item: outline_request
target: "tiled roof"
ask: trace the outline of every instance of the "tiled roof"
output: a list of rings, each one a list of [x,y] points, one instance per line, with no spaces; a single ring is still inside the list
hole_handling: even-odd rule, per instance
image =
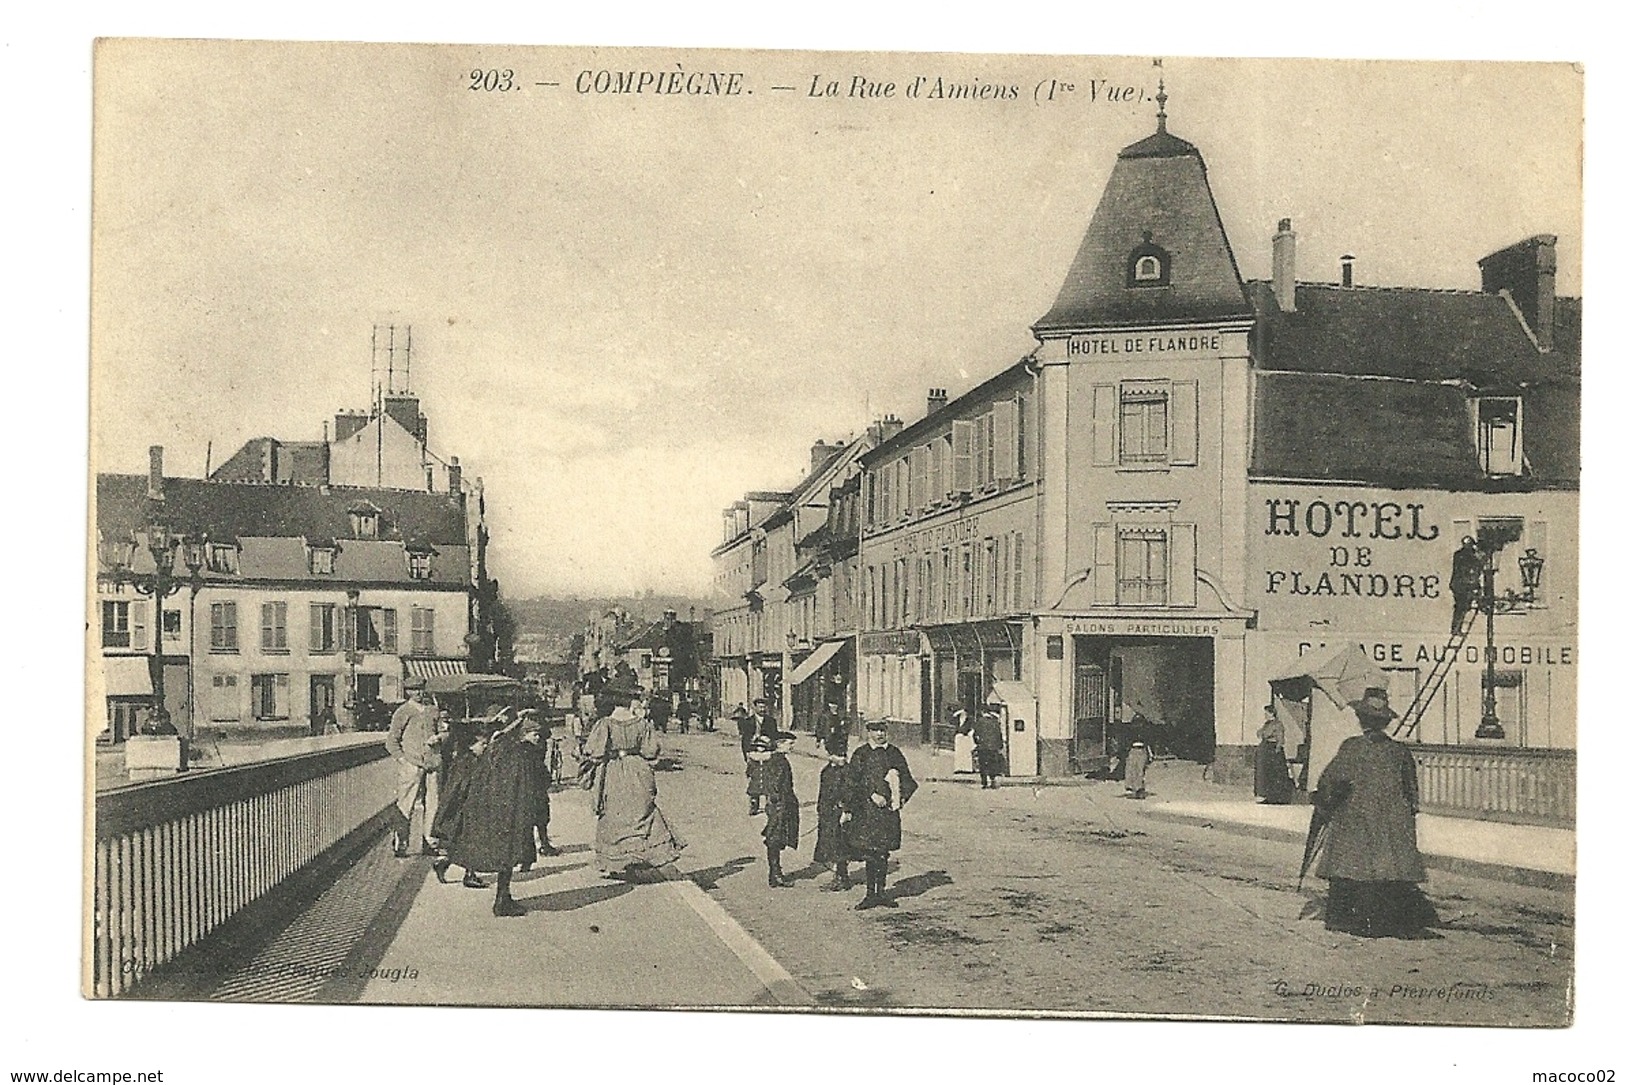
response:
[[[1032,326],[1035,333],[1126,323],[1153,324],[1250,316],[1250,308],[1209,186],[1204,162],[1195,146],[1161,131],[1121,152],[1052,309]],[[1145,242],[1167,251],[1170,282],[1166,286],[1130,288],[1127,275],[1131,254]]]
[[[1295,290],[1296,312],[1283,313],[1268,281],[1247,284],[1258,316],[1256,355],[1262,369],[1389,376],[1423,380],[1459,380],[1485,387],[1579,375],[1579,299],[1558,299],[1553,351],[1543,354],[1526,333],[1515,309],[1502,296],[1480,292],[1298,284]]]
[[[96,525],[103,538],[126,538],[142,531],[156,517],[177,534],[200,532],[214,540],[234,540],[240,542],[243,577],[304,578],[311,576],[304,555],[305,541],[337,542],[340,553],[332,580],[408,580],[402,544],[430,545],[440,552],[433,564],[433,582],[468,581],[468,552],[462,503],[447,493],[339,487],[330,488],[165,478],[163,501],[148,499],[146,476],[101,474],[96,481]],[[356,539],[349,510],[365,501],[380,510],[377,539]]]
[[[1478,292],[1298,284],[1295,313],[1282,313],[1269,283],[1251,283],[1248,290],[1256,302],[1256,421],[1251,471],[1254,477],[1347,480],[1399,487],[1418,486],[1470,489],[1573,487],[1579,479],[1579,299],[1557,299],[1552,351],[1540,352],[1505,297]],[[1522,396],[1525,473],[1506,479],[1485,479],[1477,463],[1470,399],[1479,393]]]

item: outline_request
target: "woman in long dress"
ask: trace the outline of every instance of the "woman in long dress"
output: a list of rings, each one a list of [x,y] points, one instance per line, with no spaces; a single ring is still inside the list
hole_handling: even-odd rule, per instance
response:
[[[653,767],[662,749],[650,721],[630,709],[635,694],[630,690],[612,685],[602,693],[614,706],[612,713],[598,720],[586,740],[584,752],[593,767],[593,801],[597,821],[595,851],[600,872],[607,877],[624,877],[635,869],[664,867],[674,862],[685,844],[672,830],[655,802],[657,791]]]
[[[1313,801],[1328,816],[1323,856],[1317,873],[1330,882],[1325,915],[1326,927],[1369,936],[1410,936],[1438,921],[1435,911],[1419,887],[1426,876],[1416,837],[1415,817],[1419,804],[1414,760],[1409,750],[1385,733],[1394,716],[1383,689],[1373,688],[1352,705],[1364,733],[1346,739],[1319,777]]]
[[[1267,804],[1287,804],[1292,801],[1294,786],[1289,772],[1284,747],[1286,730],[1273,706],[1265,705],[1266,720],[1256,733],[1259,741],[1255,756],[1255,795],[1260,802]]]

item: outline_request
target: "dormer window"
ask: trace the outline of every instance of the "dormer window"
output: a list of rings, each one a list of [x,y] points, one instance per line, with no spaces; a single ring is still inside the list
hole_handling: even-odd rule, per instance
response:
[[[310,541],[308,548],[309,571],[314,575],[332,575],[335,569],[336,547],[330,540]]]
[[[237,575],[239,571],[239,547],[234,543],[210,542],[207,547],[206,566],[209,571],[222,574]]]
[[[412,580],[426,580],[432,578],[432,561],[435,552],[432,547],[419,543],[407,545],[406,552],[408,575]]]
[[[381,510],[370,502],[362,501],[348,510],[353,537],[360,539],[376,539],[380,537],[381,525]]]
[[[1152,242],[1150,231],[1144,231],[1142,243],[1131,252],[1127,268],[1127,284],[1129,288],[1167,286],[1169,282],[1170,256],[1166,250]]]
[[[1476,417],[1476,448],[1480,468],[1486,476],[1521,475],[1523,462],[1522,401],[1517,397],[1482,397],[1473,401]]]

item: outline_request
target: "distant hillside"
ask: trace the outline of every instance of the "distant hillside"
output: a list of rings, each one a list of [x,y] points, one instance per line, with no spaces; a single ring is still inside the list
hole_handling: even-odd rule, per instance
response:
[[[613,607],[623,607],[639,624],[656,620],[668,609],[674,609],[681,620],[703,620],[709,616],[708,601],[690,597],[647,593],[639,595],[615,597],[504,599],[504,604],[515,619],[517,639],[538,646],[544,655],[561,659],[567,651],[571,638],[584,630],[590,617]]]

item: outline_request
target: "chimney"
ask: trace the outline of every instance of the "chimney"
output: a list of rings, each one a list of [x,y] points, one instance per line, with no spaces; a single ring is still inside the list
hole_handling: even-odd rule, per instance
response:
[[[672,608],[668,608],[663,611],[662,622],[665,629],[670,630],[675,624],[677,620],[677,611]]]
[[[147,495],[150,500],[164,500],[163,449],[161,445],[149,446],[149,471]]]
[[[1341,285],[1344,287],[1351,287],[1354,285],[1353,276],[1353,268],[1355,257],[1351,254],[1346,254],[1341,258],[1342,270],[1342,281]]]
[[[889,414],[879,421],[880,433],[882,442],[888,441],[897,435],[904,427],[902,421],[894,414]]]
[[[458,457],[453,456],[450,460],[447,467],[449,492],[454,495],[460,495],[462,491],[462,470]]]
[[[344,412],[335,415],[333,439],[334,443],[342,443],[362,430],[367,425],[368,419],[365,414],[358,412]]]
[[[1292,229],[1291,218],[1279,219],[1277,232],[1273,240],[1273,258],[1272,287],[1281,311],[1288,313],[1295,312],[1295,246],[1296,236]]]
[[[1531,237],[1479,260],[1484,293],[1507,293],[1519,310],[1541,349],[1550,349],[1552,345],[1555,302],[1556,235],[1544,234]]]
[[[818,471],[830,457],[836,454],[845,446],[841,443],[828,443],[820,439],[810,448],[810,470],[814,472]]]
[[[421,439],[421,433],[424,429],[423,418],[419,409],[419,400],[413,396],[397,396],[385,396],[383,405],[384,411],[412,435]]]
[[[948,394],[946,388],[932,388],[928,390],[926,411],[927,417],[945,406],[948,400]]]

